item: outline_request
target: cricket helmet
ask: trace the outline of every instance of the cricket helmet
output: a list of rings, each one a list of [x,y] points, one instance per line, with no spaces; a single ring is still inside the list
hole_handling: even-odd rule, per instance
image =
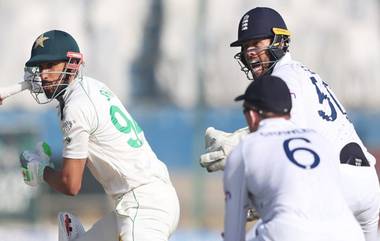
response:
[[[244,54],[244,50],[243,45],[248,42],[254,40],[271,39],[271,43],[266,50],[267,50],[270,58],[270,69],[272,69],[277,62],[283,57],[288,50],[290,39],[290,33],[283,19],[279,13],[273,9],[265,7],[257,7],[244,14],[239,23],[238,35],[238,39],[230,44],[231,47],[241,47],[241,51],[235,55],[235,59],[237,59],[241,67],[241,70],[246,73],[248,78],[251,79],[248,74],[248,72],[252,72],[249,64]],[[260,76],[256,76],[257,79]],[[254,75],[253,79],[255,79]]]
[[[69,34],[60,30],[51,30],[40,35],[34,42],[31,51],[31,57],[25,64],[25,73],[29,76],[32,86],[32,94],[36,101],[41,104],[48,103],[52,100],[62,95],[69,84],[69,79],[72,75],[76,77],[83,62],[83,56],[80,52],[79,46],[73,37]],[[56,87],[54,93],[46,92],[43,87],[41,79],[40,64],[49,63],[62,62],[60,61],[66,62],[64,69],[61,73],[59,80],[54,84]],[[40,93],[44,93],[46,98],[41,97]]]
[[[64,60],[68,61],[70,57],[68,55],[69,52],[80,53],[80,50],[74,38],[69,34],[63,31],[57,30],[51,30],[40,35],[35,41],[32,47],[30,59],[24,64],[28,67],[38,66],[41,63],[64,61]]]

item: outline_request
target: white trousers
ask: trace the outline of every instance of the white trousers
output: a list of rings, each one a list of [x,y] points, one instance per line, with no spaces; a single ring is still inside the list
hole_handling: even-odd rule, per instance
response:
[[[175,189],[171,184],[167,184],[163,182],[155,182],[137,188],[125,194],[117,201],[115,210],[98,221],[83,235],[74,241],[163,241],[167,241],[176,228],[179,220],[179,201]]]

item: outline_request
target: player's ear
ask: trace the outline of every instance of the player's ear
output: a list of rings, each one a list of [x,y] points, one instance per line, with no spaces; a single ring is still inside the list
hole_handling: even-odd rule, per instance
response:
[[[260,120],[259,118],[260,118],[259,114],[255,111],[251,109],[248,109],[244,111],[245,118],[251,132],[255,131],[257,128],[258,124]]]

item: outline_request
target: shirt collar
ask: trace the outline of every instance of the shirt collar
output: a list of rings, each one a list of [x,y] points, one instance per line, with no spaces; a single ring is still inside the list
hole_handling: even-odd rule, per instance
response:
[[[260,129],[272,128],[288,126],[289,127],[295,126],[293,122],[290,120],[288,120],[280,117],[276,118],[278,117],[274,118],[269,118],[261,120],[259,124],[258,131],[262,130]]]
[[[65,92],[63,95],[57,98],[58,103],[57,108],[59,110],[59,114],[62,121],[64,118],[64,112],[63,112],[67,99],[72,92],[73,92],[75,88],[79,83],[82,79],[84,77],[77,77],[66,87]]]
[[[62,95],[63,100],[65,100],[66,101],[69,95],[73,92],[75,88],[79,83],[80,82],[82,81],[83,77],[78,77],[76,78],[70,82],[70,83],[67,87],[63,96]]]

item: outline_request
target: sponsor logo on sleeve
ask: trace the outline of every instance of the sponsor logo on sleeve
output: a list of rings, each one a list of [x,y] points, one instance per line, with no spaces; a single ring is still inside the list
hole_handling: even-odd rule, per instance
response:
[[[72,140],[72,138],[68,136],[64,138],[64,140],[65,144],[70,144]]]
[[[68,133],[71,129],[73,125],[73,121],[64,121],[62,124],[62,129],[64,133]]]

